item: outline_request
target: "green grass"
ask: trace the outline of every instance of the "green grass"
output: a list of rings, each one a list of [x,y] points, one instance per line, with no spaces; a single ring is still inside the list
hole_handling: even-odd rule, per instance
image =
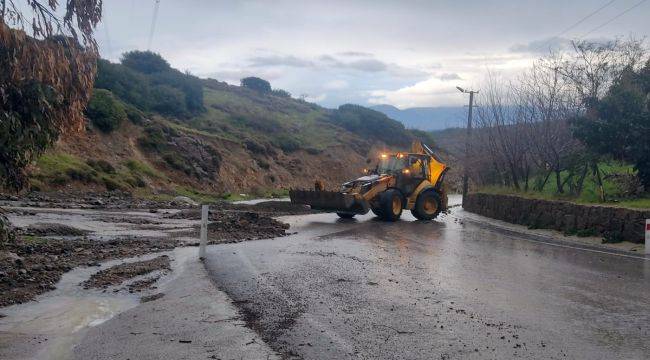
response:
[[[130,190],[147,187],[146,178],[155,179],[167,179],[164,174],[137,160],[132,159],[122,162],[120,166],[114,166],[105,161],[92,159],[84,160],[73,155],[58,153],[48,153],[40,157],[36,162],[37,170],[31,174],[32,189],[48,190],[48,188],[61,186],[74,181],[102,186],[109,190]]]
[[[177,186],[175,189],[176,194],[179,196],[185,196],[199,203],[210,203],[215,202],[223,198],[218,194],[203,192],[202,191],[183,186]]]
[[[206,111],[187,122],[190,128],[183,128],[183,130],[212,134],[228,140],[239,142],[249,139],[278,145],[286,140],[287,133],[303,149],[311,148],[321,150],[329,146],[341,144],[340,129],[328,123],[319,120],[323,119],[325,115],[324,109],[315,109],[308,106],[301,107],[296,101],[270,96],[255,97],[229,91],[204,88],[204,102]]]
[[[38,236],[30,235],[24,235],[20,237],[22,241],[27,244],[32,244],[34,245],[39,244],[46,243],[48,240]]]
[[[558,194],[554,173],[549,179],[542,191],[528,190],[530,191],[517,190],[511,187],[497,186],[485,186],[478,189],[478,192],[509,195],[507,194],[513,194],[525,197],[550,200],[561,200],[584,204],[600,204],[632,208],[638,208],[645,209],[650,208],[650,193],[646,193],[638,198],[633,198],[625,197],[623,191],[617,183],[611,179],[607,179],[607,175],[614,174],[634,173],[631,165],[624,164],[619,162],[612,161],[600,163],[599,168],[604,179],[603,184],[607,202],[601,203],[597,182],[594,176],[589,175],[585,178],[583,190],[579,196],[572,196],[569,192],[568,186],[564,186],[565,194]],[[569,175],[564,171],[561,175],[563,180]],[[531,189],[537,178],[535,178],[529,182]]]
[[[161,172],[140,161],[134,159],[130,159],[123,162],[123,165],[134,175],[142,175],[147,176],[154,179],[166,179],[166,176]]]

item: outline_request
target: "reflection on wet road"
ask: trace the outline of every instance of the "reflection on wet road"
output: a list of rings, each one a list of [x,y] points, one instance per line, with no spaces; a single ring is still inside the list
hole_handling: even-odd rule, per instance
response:
[[[297,233],[284,238],[215,246],[209,249],[206,265],[216,284],[234,300],[251,326],[276,350],[286,355],[312,359],[353,358],[382,359],[511,358],[646,359],[650,357],[650,261],[642,259],[535,242],[473,222],[463,222],[464,212],[456,206],[451,213],[432,222],[417,222],[406,213],[402,221],[384,224],[368,215],[352,221],[340,221],[332,213],[284,218]]]

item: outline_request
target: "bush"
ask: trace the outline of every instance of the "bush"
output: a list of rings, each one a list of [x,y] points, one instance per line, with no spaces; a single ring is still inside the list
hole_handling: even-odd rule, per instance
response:
[[[144,122],[145,118],[142,112],[135,107],[130,105],[125,107],[125,110],[127,117],[133,124],[138,125],[142,125]]]
[[[249,139],[247,139],[244,143],[245,148],[249,151],[255,154],[262,154],[266,152],[266,147],[263,145],[253,140]]]
[[[256,158],[255,161],[259,167],[265,170],[271,169],[270,168],[270,163],[263,159]]]
[[[202,80],[190,74],[181,72],[170,67],[168,63],[157,54],[145,52],[131,52],[125,54],[121,64],[115,64],[99,59],[95,87],[112,91],[117,97],[138,109],[142,111],[156,111],[166,115],[179,116],[186,116],[203,111],[203,85]],[[135,123],[142,120],[141,115],[126,108],[129,119]]]
[[[286,98],[291,98],[291,93],[290,93],[287,91],[280,89],[274,89],[273,91],[272,89],[272,94],[279,97]]]
[[[241,79],[241,86],[246,88],[265,93],[268,93],[272,91],[271,86],[269,82],[263,79],[256,77],[249,77]]]
[[[142,73],[149,74],[165,71],[171,69],[171,67],[167,61],[159,54],[148,51],[131,51],[123,54],[121,61],[122,65]]]
[[[286,153],[295,152],[301,148],[301,143],[296,139],[286,134],[282,134],[274,140],[274,144],[281,149]]]
[[[103,177],[102,180],[105,186],[107,191],[121,190],[123,187],[120,183],[113,179],[108,177]]]
[[[111,174],[115,173],[115,168],[110,163],[105,160],[101,159],[97,160],[93,159],[88,159],[86,162],[89,166],[98,171],[106,173]]]
[[[152,103],[153,101],[152,109],[161,113],[170,115],[183,116],[187,114],[187,110],[183,93],[177,89],[167,85],[158,85],[151,89]]]
[[[108,133],[118,128],[122,121],[126,119],[126,113],[123,106],[113,95],[110,91],[102,89],[96,89],[93,94],[86,110],[86,114],[88,117],[97,128],[103,132]]]

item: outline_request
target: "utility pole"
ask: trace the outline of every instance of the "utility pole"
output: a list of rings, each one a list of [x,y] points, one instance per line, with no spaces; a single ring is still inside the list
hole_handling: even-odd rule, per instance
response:
[[[468,175],[469,167],[470,145],[470,140],[472,128],[472,118],[474,102],[474,95],[478,93],[478,91],[470,90],[466,90],[462,88],[457,86],[458,90],[463,93],[470,93],[469,102],[468,117],[466,133],[465,155],[464,162],[463,186],[462,191],[462,202],[464,206],[466,198],[468,191]]]

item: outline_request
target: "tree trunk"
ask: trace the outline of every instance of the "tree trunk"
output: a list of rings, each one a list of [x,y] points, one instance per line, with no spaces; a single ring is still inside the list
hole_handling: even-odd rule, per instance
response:
[[[563,186],[561,179],[561,170],[556,169],[555,171],[556,177],[556,187],[557,187],[556,191],[558,194],[562,194],[564,193]]]
[[[606,201],[606,197],[602,180],[601,174],[597,163],[595,161],[593,164],[594,171],[599,189],[599,194],[601,203]]]
[[[584,185],[584,181],[586,177],[586,175],[588,171],[588,164],[585,164],[585,165],[578,181],[575,192],[574,196],[580,196],[581,193]]]

